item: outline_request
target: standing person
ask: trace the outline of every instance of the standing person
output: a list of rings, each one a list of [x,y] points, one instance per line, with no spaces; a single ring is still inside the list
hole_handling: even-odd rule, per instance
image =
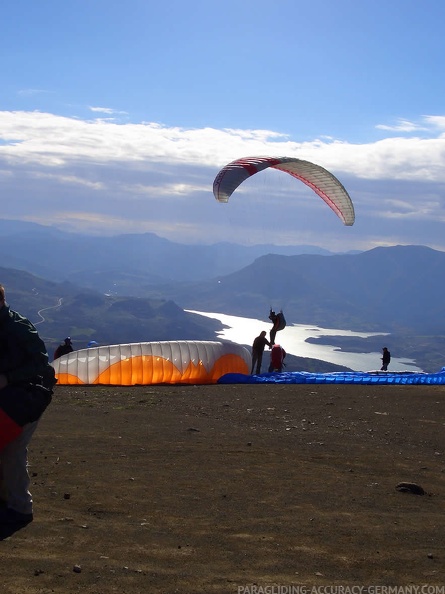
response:
[[[29,491],[30,479],[28,473],[28,446],[42,414],[50,402],[53,388],[56,382],[54,368],[48,363],[48,356],[45,346],[33,324],[27,319],[11,309],[6,302],[4,286],[0,284],[0,445],[1,494],[6,507],[0,508],[0,525],[12,525],[21,526],[33,521],[33,499]]]
[[[382,351],[383,355],[381,359],[382,360],[382,364],[381,371],[386,371],[391,359],[390,351],[386,348],[388,347],[383,347]]]
[[[286,356],[286,353],[283,347],[278,344],[274,344],[271,350],[269,372],[282,372],[284,364],[284,360]]]
[[[64,343],[60,344],[56,349],[54,353],[54,360],[55,360],[63,355],[67,354],[74,351],[72,344],[71,339],[72,338],[68,337],[64,339]]]
[[[252,347],[252,363],[251,374],[253,375],[255,366],[256,368],[255,374],[258,375],[262,372],[261,371],[262,360],[264,349],[266,345],[271,346],[270,342],[266,339],[266,331],[262,331],[259,336],[255,337]]]

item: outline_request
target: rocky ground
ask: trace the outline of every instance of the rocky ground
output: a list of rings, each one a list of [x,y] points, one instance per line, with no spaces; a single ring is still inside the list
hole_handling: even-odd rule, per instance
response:
[[[35,510],[35,522],[11,534],[4,533],[0,542],[0,583],[2,594],[135,593],[173,594],[278,592],[282,594],[314,586],[445,585],[445,461],[444,456],[445,386],[222,385],[218,386],[57,387],[54,400],[42,419],[29,451]],[[395,490],[399,481],[415,482],[425,490],[425,496]]]

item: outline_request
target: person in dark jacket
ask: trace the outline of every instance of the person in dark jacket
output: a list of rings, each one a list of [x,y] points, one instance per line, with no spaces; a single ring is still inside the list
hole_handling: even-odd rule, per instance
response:
[[[271,307],[269,314],[269,318],[272,322],[273,325],[270,331],[270,343],[272,347],[275,343],[275,338],[277,332],[284,329],[286,325],[286,321],[283,312],[281,311],[277,314]]]
[[[262,360],[264,351],[266,345],[271,346],[269,342],[266,337],[266,331],[262,331],[259,336],[255,337],[252,347],[252,363],[251,374],[253,375],[255,369],[256,375],[260,375],[261,371]]]
[[[33,520],[33,500],[29,490],[30,480],[27,469],[28,463],[28,454],[27,449],[40,417],[50,402],[56,380],[54,369],[49,363],[46,348],[33,324],[27,319],[11,309],[6,302],[5,289],[0,284],[0,467],[1,475],[0,486],[0,497],[5,505],[0,511],[0,525],[25,525]]]
[[[68,337],[64,339],[64,343],[60,344],[56,349],[54,353],[54,357],[53,359],[55,360],[63,355],[67,354],[74,351],[72,344],[71,339],[72,338]]]
[[[276,334],[278,330],[280,321],[278,314],[273,310],[271,309],[269,314],[269,318],[272,322],[273,325],[271,330],[270,331],[270,343],[272,346],[275,344],[275,340]]]
[[[381,371],[387,371],[387,368],[391,360],[391,356],[389,351],[387,347],[383,347],[382,351],[383,355],[381,359],[382,360],[382,364]]]

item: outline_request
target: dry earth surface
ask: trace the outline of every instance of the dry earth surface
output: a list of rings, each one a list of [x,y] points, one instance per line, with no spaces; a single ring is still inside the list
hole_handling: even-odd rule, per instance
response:
[[[29,452],[35,510],[35,522],[11,534],[4,533],[0,542],[0,584],[2,594],[94,593],[231,594],[276,593],[311,592],[310,587],[374,586],[445,585],[445,459],[444,454],[445,386],[220,385],[216,386],[57,387],[54,399],[41,421]],[[401,481],[415,482],[425,488],[426,495],[398,492],[395,487]]]

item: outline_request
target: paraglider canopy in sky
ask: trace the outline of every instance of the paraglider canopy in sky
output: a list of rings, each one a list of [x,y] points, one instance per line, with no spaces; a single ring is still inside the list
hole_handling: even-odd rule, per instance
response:
[[[347,226],[352,226],[355,220],[354,206],[350,197],[343,185],[332,173],[318,165],[301,159],[289,157],[245,157],[231,162],[221,169],[214,180],[213,191],[215,198],[220,202],[228,202],[229,198],[242,182],[253,175],[268,168],[278,169],[300,180],[309,187],[324,200],[327,204]]]

